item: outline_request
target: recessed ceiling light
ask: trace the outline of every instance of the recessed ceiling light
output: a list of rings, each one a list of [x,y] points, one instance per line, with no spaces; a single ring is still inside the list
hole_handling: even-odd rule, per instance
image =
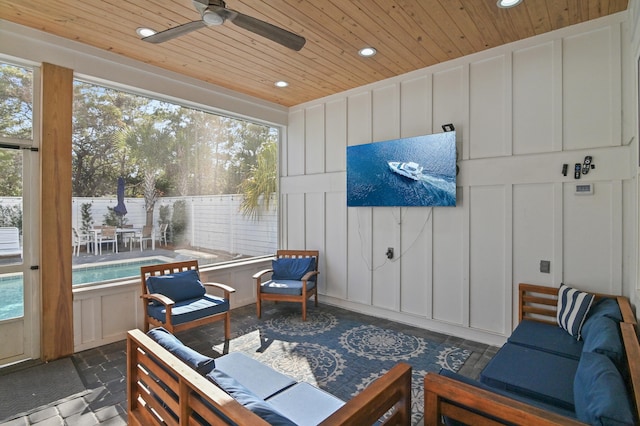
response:
[[[370,47],[367,47],[360,49],[358,53],[361,56],[365,57],[369,57],[374,56],[377,52],[375,48]]]
[[[284,81],[278,81],[274,83],[275,86],[281,88],[287,87],[289,85],[288,82]]]
[[[156,31],[152,29],[144,27],[140,27],[136,29],[136,33],[141,37],[147,37],[156,34]]]
[[[521,0],[498,0],[497,2],[497,6],[501,8],[508,8],[513,7],[517,5],[523,1]]]

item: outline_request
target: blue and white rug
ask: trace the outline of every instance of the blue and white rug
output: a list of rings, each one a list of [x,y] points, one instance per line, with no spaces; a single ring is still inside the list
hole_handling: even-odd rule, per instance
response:
[[[315,310],[308,312],[307,322],[302,322],[300,313],[283,310],[282,315],[265,321],[250,329],[237,331],[229,344],[229,352],[242,352],[297,380],[311,383],[346,401],[353,397],[399,362],[404,361],[412,366],[412,423],[416,424],[423,417],[423,378],[428,371],[436,372],[443,368],[453,371],[458,371],[470,355],[470,351],[444,344],[431,342],[423,338],[366,324],[338,318],[332,313]],[[222,345],[213,348],[222,354],[223,349]]]

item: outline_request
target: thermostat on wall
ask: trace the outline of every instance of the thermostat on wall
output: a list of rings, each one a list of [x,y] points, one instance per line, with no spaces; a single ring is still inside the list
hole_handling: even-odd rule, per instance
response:
[[[578,195],[589,195],[593,194],[593,185],[589,183],[587,184],[576,184],[575,189],[575,194]]]

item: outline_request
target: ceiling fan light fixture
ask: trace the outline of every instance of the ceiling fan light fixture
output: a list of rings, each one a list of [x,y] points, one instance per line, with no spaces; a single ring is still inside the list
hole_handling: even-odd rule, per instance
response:
[[[274,85],[279,88],[283,88],[288,86],[289,84],[288,82],[281,80],[276,82],[275,81]]]
[[[369,57],[374,56],[377,52],[375,48],[371,47],[364,47],[358,51],[358,54],[363,57]]]
[[[522,2],[522,0],[498,0],[497,2],[497,6],[500,8],[510,8],[515,6]]]
[[[202,19],[207,25],[211,26],[215,26],[223,24],[224,20],[220,15],[208,9],[204,11],[202,15]]]
[[[150,28],[144,27],[139,27],[136,29],[136,33],[141,37],[147,37],[156,34],[156,31]]]

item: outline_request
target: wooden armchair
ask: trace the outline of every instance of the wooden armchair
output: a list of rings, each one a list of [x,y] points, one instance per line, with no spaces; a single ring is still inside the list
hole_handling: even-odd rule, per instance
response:
[[[286,259],[291,259],[308,260],[308,268],[302,268],[301,272],[297,276],[289,274],[300,265],[293,266],[290,264],[284,266],[285,272],[282,268],[274,270],[274,268],[263,270],[253,275],[256,286],[257,317],[261,318],[261,307],[262,301],[268,300],[273,301],[279,301],[298,302],[302,304],[302,319],[306,322],[306,315],[307,299],[315,295],[315,306],[318,306],[317,281],[319,258],[319,251],[315,250],[278,250],[275,257],[273,265],[278,268],[278,262],[283,259],[286,264]],[[263,282],[263,276],[271,272],[271,279]]]
[[[197,260],[145,266],[141,267],[141,297],[143,301],[144,317],[144,332],[148,331],[150,326],[161,326],[173,333],[221,320],[225,321],[225,340],[230,340],[230,294],[236,291],[233,287],[218,283],[200,283],[199,278],[199,272]],[[206,289],[216,289],[223,292],[223,298],[206,293]]]

